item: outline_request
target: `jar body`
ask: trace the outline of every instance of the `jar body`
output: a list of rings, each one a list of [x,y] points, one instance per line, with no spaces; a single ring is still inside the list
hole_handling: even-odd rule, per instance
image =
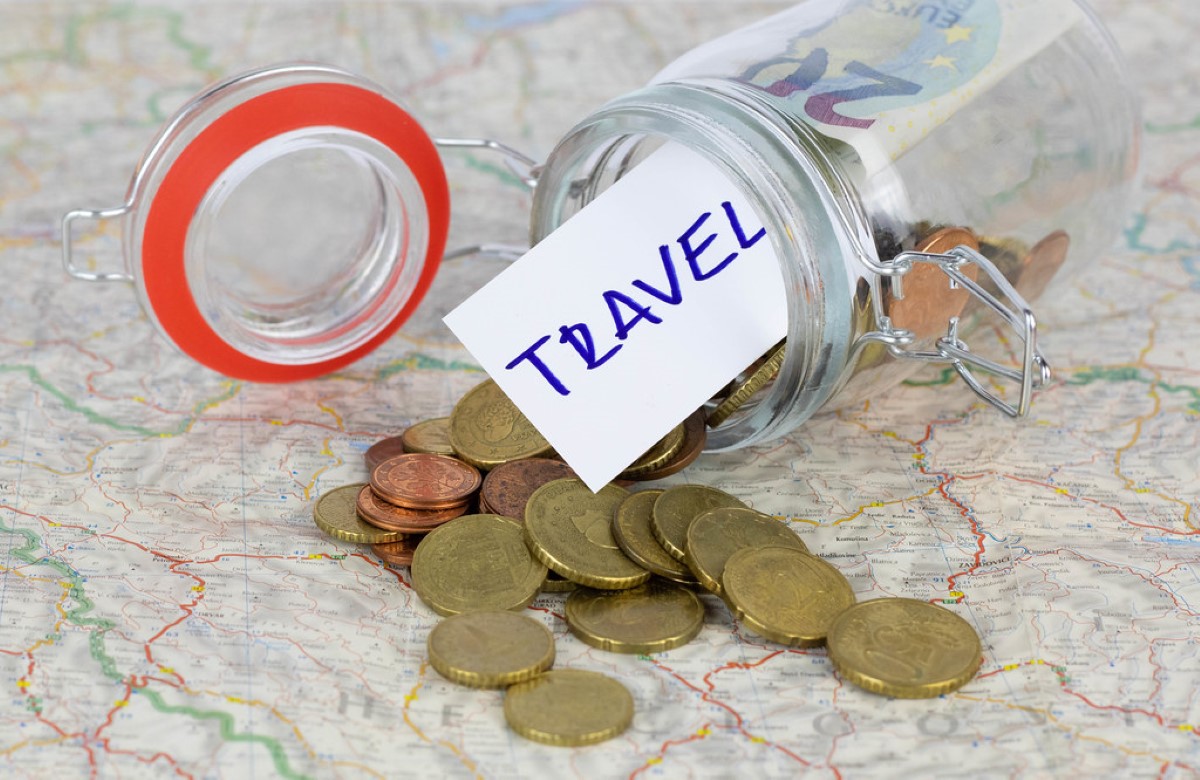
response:
[[[1086,6],[1071,0],[1034,3],[1005,0],[920,4],[813,0],[697,48],[667,67],[645,88],[610,103],[573,128],[549,157],[535,192],[532,239],[540,240],[667,140],[684,144],[707,156],[755,204],[779,258],[789,301],[788,353],[774,383],[709,436],[714,450],[746,445],[786,433],[823,407],[858,402],[903,379],[922,364],[901,353],[928,354],[953,317],[965,327],[987,309],[938,277],[912,273],[900,290],[886,273],[887,264],[902,251],[945,252],[927,239],[948,227],[964,228],[978,240],[972,243],[1025,299],[1036,299],[1061,266],[1066,275],[1103,251],[1115,237],[1134,185],[1139,131],[1137,110],[1112,42]],[[894,322],[910,336],[903,349],[871,339]]]

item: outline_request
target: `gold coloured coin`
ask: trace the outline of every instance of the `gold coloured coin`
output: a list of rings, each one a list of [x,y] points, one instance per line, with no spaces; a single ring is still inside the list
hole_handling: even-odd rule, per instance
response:
[[[555,746],[582,746],[596,744],[619,735],[632,723],[634,708],[633,698],[623,684],[605,675],[590,671],[566,669],[549,671],[531,680],[511,686],[505,693],[504,710],[507,723],[519,736],[544,744]]]
[[[533,678],[551,667],[555,657],[554,636],[543,624],[526,616],[508,611],[466,613],[447,618],[436,625],[428,635],[427,646],[430,664],[440,675],[453,682],[475,688],[501,688]]]
[[[679,452],[663,465],[655,469],[640,472],[635,478],[639,481],[647,481],[660,479],[679,472],[695,461],[702,452],[706,444],[707,434],[704,409],[700,408],[683,421],[684,440]]]
[[[471,390],[458,401],[450,415],[449,434],[454,451],[464,461],[485,470],[517,458],[544,457],[552,452],[550,445],[493,381],[487,380]]]
[[[403,538],[404,534],[400,532],[378,528],[362,520],[356,512],[356,503],[358,495],[364,487],[363,482],[339,487],[322,495],[315,504],[313,514],[316,525],[328,535],[343,541],[367,544],[374,544],[397,541]]]
[[[709,414],[706,423],[709,428],[715,428],[724,422],[744,405],[748,399],[763,389],[778,374],[786,354],[786,339],[771,349],[762,364]]]
[[[686,535],[687,565],[700,584],[717,595],[723,595],[721,577],[728,559],[737,551],[745,548],[769,546],[792,547],[807,553],[809,549],[796,533],[783,522],[755,510],[743,507],[720,507],[700,514],[689,526]]]
[[[450,521],[429,533],[418,545],[411,566],[412,586],[423,602],[437,613],[446,616],[468,612],[522,609],[533,601],[546,577],[546,567],[532,556],[524,542],[522,526],[512,520],[495,514],[465,515]]]
[[[615,591],[578,590],[567,597],[565,615],[570,631],[583,642],[606,651],[621,653],[644,654],[663,652],[686,644],[700,632],[704,621],[704,607],[694,592],[683,586],[661,581],[652,581],[632,589]]]
[[[685,426],[681,424],[671,430],[633,463],[618,475],[622,479],[639,479],[642,474],[653,472],[667,465],[682,449],[685,438]]]
[[[840,613],[855,603],[855,596],[846,578],[835,568],[821,559],[797,549],[781,547],[745,548],[733,554],[726,563],[722,579],[727,604],[736,617],[755,633],[767,639],[789,646],[812,647],[824,644],[829,628]]]
[[[553,480],[539,488],[531,495],[526,507],[525,534],[533,554],[549,568],[565,578],[585,586],[602,589],[623,589],[637,586],[649,578],[650,573],[627,558],[621,551],[612,535],[612,517],[618,506],[630,493],[625,489],[609,484],[594,494],[577,478]]]
[[[968,622],[945,608],[920,600],[901,598],[882,598],[857,604],[845,610],[834,622],[828,633],[828,655],[835,668],[843,678],[870,692],[900,698],[931,698],[959,689],[974,677],[983,662],[980,638]]]
[[[556,593],[571,592],[575,590],[579,587],[575,582],[562,577],[552,570],[548,570],[547,578],[541,587],[541,592],[546,593]]]
[[[722,506],[746,506],[743,502],[729,494],[711,487],[696,485],[679,485],[667,489],[656,500],[652,511],[651,528],[654,537],[670,555],[680,562],[686,563],[686,534],[688,526],[702,512]]]
[[[655,500],[665,491],[661,490],[645,490],[631,494],[618,507],[613,517],[612,534],[617,544],[628,558],[646,570],[672,581],[687,585],[697,584],[697,580],[688,567],[669,555],[655,538],[650,527],[651,516]]]
[[[402,445],[405,452],[454,456],[455,452],[449,438],[449,417],[440,417],[421,421],[411,426],[401,434]]]

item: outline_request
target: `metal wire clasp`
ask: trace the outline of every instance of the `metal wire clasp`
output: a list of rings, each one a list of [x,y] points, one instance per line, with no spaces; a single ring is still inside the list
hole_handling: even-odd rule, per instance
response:
[[[951,288],[963,287],[1008,324],[1022,344],[1020,363],[1017,367],[1009,367],[975,354],[958,335],[959,317],[950,317],[945,335],[936,341],[934,351],[909,349],[916,337],[910,331],[894,327],[884,310],[880,285],[873,285],[872,295],[876,316],[876,331],[865,335],[863,340],[884,343],[894,357],[949,364],[975,393],[1009,416],[1025,416],[1029,409],[1033,389],[1049,383],[1051,374],[1049,365],[1037,347],[1037,326],[1035,316],[1030,306],[993,263],[980,253],[961,244],[945,253],[902,252],[885,264],[895,297],[903,298],[903,276],[911,270],[915,262],[933,264],[949,278]],[[984,386],[977,376],[977,370],[1010,380],[1020,387],[1020,398],[1015,406],[1005,401]],[[962,267],[974,262],[1003,298],[998,297],[963,272]]]
[[[116,281],[129,282],[133,279],[127,272],[103,271],[99,272],[86,270],[77,266],[74,261],[74,245],[72,231],[72,223],[85,219],[97,221],[124,217],[131,209],[131,204],[124,204],[118,207],[94,210],[73,210],[64,215],[61,225],[62,243],[62,258],[65,271],[74,278],[86,281],[96,281],[107,282]]]

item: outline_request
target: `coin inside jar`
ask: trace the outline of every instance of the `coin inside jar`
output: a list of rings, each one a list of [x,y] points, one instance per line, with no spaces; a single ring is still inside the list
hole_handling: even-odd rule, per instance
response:
[[[894,327],[910,331],[919,339],[928,339],[942,335],[946,332],[950,319],[962,313],[971,297],[970,291],[962,287],[950,288],[950,278],[932,263],[914,262],[911,268],[902,278],[903,299],[889,293],[885,298],[884,309]],[[978,239],[970,229],[959,227],[945,227],[934,232],[918,242],[914,251],[931,254],[945,254],[959,245],[975,250],[979,249]],[[963,274],[973,280],[978,277],[979,269],[973,262],[960,267]]]

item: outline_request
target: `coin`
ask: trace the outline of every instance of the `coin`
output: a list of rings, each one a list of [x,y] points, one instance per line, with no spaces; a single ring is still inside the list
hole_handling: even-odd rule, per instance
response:
[[[371,487],[380,498],[399,506],[418,509],[442,509],[462,505],[479,489],[482,477],[476,468],[448,456],[419,453],[408,453],[391,458],[374,469],[371,474]]]
[[[655,501],[651,519],[651,529],[655,538],[669,554],[677,560],[686,563],[686,537],[687,527],[696,516],[705,511],[722,506],[746,506],[740,500],[722,491],[710,487],[698,485],[680,485],[669,488]]]
[[[618,507],[614,515],[612,529],[614,540],[628,558],[643,568],[666,579],[683,584],[697,584],[696,578],[687,567],[668,554],[655,538],[650,528],[650,521],[654,503],[664,490],[646,490],[631,494]]]
[[[487,380],[466,393],[454,407],[450,417],[450,440],[455,451],[464,461],[484,470],[489,469],[511,460],[548,455],[552,451],[549,444],[492,380]]]
[[[509,611],[470,612],[450,617],[437,624],[428,635],[427,648],[430,664],[440,675],[453,682],[475,688],[501,688],[533,678],[551,667],[555,657],[554,636],[543,624],[526,616]]]
[[[654,580],[632,589],[612,591],[581,589],[574,592],[566,599],[565,614],[570,631],[585,643],[609,652],[643,654],[663,652],[686,644],[700,632],[704,621],[704,608],[696,594],[686,587],[672,583]]]
[[[532,493],[547,482],[575,476],[575,472],[563,462],[544,458],[530,458],[511,461],[500,465],[489,471],[483,481],[480,496],[481,503],[485,501],[491,512],[523,521],[527,502]]]
[[[1038,298],[1064,263],[1070,247],[1070,237],[1065,231],[1059,230],[1048,235],[1036,243],[1023,259],[1014,282],[1014,287],[1028,303]]]
[[[933,338],[945,334],[950,319],[962,313],[972,294],[963,286],[951,290],[949,277],[933,264],[921,262],[913,264],[911,270],[902,277],[903,299],[897,298],[890,292],[885,295],[884,310],[894,327],[910,331],[919,339]],[[943,254],[958,246],[963,245],[975,250],[979,249],[978,240],[972,231],[961,227],[948,227],[937,230],[917,243],[914,251],[935,254]],[[973,280],[978,277],[978,266],[971,262],[961,267],[962,274]]]
[[[408,535],[398,541],[371,545],[372,551],[384,562],[393,566],[410,566],[417,546],[423,537],[419,535]]]
[[[423,602],[437,613],[445,616],[474,611],[488,611],[523,608],[533,601],[546,577],[546,567],[532,556],[524,541],[522,527],[513,520],[496,515],[464,515],[430,532],[418,545],[411,567],[412,586]]]
[[[401,435],[404,452],[432,454],[451,456],[455,455],[449,436],[449,417],[440,417],[421,421],[406,429]]]
[[[728,558],[740,549],[768,546],[793,547],[807,553],[809,549],[796,533],[783,522],[755,510],[743,507],[719,507],[702,513],[689,525],[686,535],[687,564],[698,581],[707,589],[722,596],[721,577]]]
[[[405,452],[401,437],[396,436],[384,439],[372,445],[364,454],[364,458],[368,471],[372,471],[382,462]]]
[[[855,604],[841,613],[830,628],[828,636],[828,655],[835,668],[842,677],[870,692],[900,698],[931,698],[959,689],[974,677],[983,662],[980,638],[968,622],[945,608],[916,599],[882,598]]]
[[[683,423],[684,441],[677,454],[665,464],[659,468],[640,472],[635,478],[639,481],[648,481],[660,479],[677,473],[695,461],[704,449],[707,438],[707,430],[704,410],[700,409],[688,417]]]
[[[548,570],[547,578],[541,587],[541,592],[548,593],[553,593],[570,592],[576,590],[577,584],[564,578],[552,570]]]
[[[466,503],[438,510],[424,510],[401,507],[380,500],[370,485],[365,485],[359,493],[356,500],[356,508],[361,519],[378,528],[405,533],[424,533],[466,513],[468,507]]]
[[[357,495],[364,486],[361,482],[339,487],[326,493],[319,498],[314,507],[314,521],[321,530],[337,539],[350,542],[370,544],[397,541],[404,535],[400,532],[385,530],[372,526],[361,519],[356,512],[356,503]]]
[[[585,586],[603,589],[621,589],[633,587],[647,580],[651,574],[627,558],[616,544],[611,530],[613,514],[618,506],[629,494],[627,490],[610,484],[594,494],[577,478],[550,481],[532,494],[526,509],[525,532],[530,548],[536,557],[563,577]]]
[[[544,744],[558,746],[584,746],[598,743],[619,735],[632,723],[634,707],[632,696],[621,683],[605,675],[590,671],[566,669],[549,671],[531,680],[511,686],[505,693],[504,710],[507,723],[519,736]]]
[[[855,601],[854,593],[845,577],[835,568],[821,559],[797,549],[781,547],[744,548],[730,556],[724,568],[722,583],[727,603],[734,614],[750,630],[767,639],[790,646],[811,647],[824,644],[827,633],[835,618]]]
[[[714,428],[720,425],[742,407],[749,398],[763,389],[778,373],[786,354],[786,339],[770,350],[764,362],[753,371],[747,379],[743,382],[709,414],[706,422],[708,427]]]
[[[680,424],[672,429],[661,439],[648,449],[645,453],[619,474],[619,478],[630,479],[639,479],[642,474],[660,469],[667,465],[679,452],[683,446],[685,435],[684,425]]]

